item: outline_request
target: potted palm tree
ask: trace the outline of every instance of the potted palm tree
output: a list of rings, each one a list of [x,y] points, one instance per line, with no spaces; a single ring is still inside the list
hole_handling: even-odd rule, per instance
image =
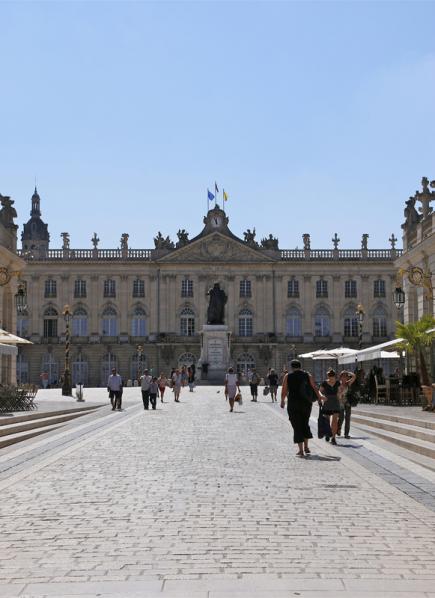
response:
[[[411,354],[415,354],[417,372],[420,376],[422,390],[425,398],[426,404],[422,405],[424,410],[432,410],[432,383],[426,360],[426,348],[431,345],[435,337],[435,331],[429,332],[435,328],[435,317],[428,315],[424,315],[420,320],[406,324],[396,322],[396,338],[401,338],[404,340],[398,346],[399,349],[404,350]]]

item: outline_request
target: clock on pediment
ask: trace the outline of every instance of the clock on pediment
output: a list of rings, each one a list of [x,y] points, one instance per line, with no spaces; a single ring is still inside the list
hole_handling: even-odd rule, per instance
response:
[[[204,219],[205,228],[203,232],[209,232],[218,230],[221,231],[226,230],[228,226],[228,218],[223,210],[217,205],[208,212]]]

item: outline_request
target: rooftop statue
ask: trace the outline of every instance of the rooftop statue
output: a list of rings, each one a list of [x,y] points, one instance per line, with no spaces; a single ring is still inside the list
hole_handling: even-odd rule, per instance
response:
[[[154,239],[155,249],[159,250],[160,249],[174,249],[174,244],[170,239],[168,235],[165,239],[163,236],[160,231],[159,231],[157,236]]]
[[[178,241],[175,248],[179,248],[184,246],[188,244],[189,240],[188,238],[189,234],[185,229],[179,229],[177,233]]]
[[[272,236],[274,235],[270,234],[268,238],[263,238],[261,241],[261,246],[265,249],[273,250],[277,250],[279,249],[278,244],[278,239]]]
[[[2,207],[0,211],[0,222],[7,228],[17,228],[17,224],[16,226],[13,219],[17,217],[16,209],[13,207],[14,201],[9,198],[11,197],[0,195],[0,200]]]
[[[62,232],[60,236],[62,237],[63,241],[62,249],[65,250],[71,249],[70,248],[70,234],[67,232]]]
[[[129,234],[125,233],[124,232],[121,236],[120,243],[121,250],[128,250],[128,246]]]
[[[403,229],[407,228],[411,228],[415,226],[420,220],[420,216],[417,211],[415,207],[416,200],[416,196],[412,197],[412,195],[407,202],[406,200],[406,206],[404,211],[405,221],[402,227]]]
[[[244,232],[244,240],[249,246],[254,247],[258,247],[258,243],[255,240],[256,232],[254,227],[252,233],[250,229],[246,229],[248,230]]]
[[[215,325],[224,324],[224,311],[225,305],[227,301],[227,296],[224,290],[220,288],[220,284],[215,282],[213,288],[209,290],[207,294],[210,298],[207,313],[207,323],[211,325]]]
[[[302,235],[304,246],[304,250],[310,250],[311,248],[310,238],[310,234],[306,234],[308,233]]]
[[[369,236],[368,234],[364,234],[362,235],[361,244],[361,249],[363,250],[367,250],[368,248],[368,242]]]

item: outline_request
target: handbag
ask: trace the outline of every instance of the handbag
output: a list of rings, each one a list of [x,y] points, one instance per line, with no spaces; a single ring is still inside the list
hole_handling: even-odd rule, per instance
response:
[[[318,438],[321,439],[324,437],[328,437],[328,438],[332,437],[332,431],[330,425],[328,416],[324,415],[323,408],[321,407],[319,408],[318,425]]]
[[[242,396],[240,392],[238,392],[235,396],[234,401],[239,403],[239,405],[242,405],[243,403]]]
[[[269,386],[265,386],[263,389],[263,396],[267,396],[269,394],[270,390]]]
[[[299,392],[300,396],[310,403],[313,403],[319,400],[316,394],[309,381],[307,380],[303,380],[299,388]]]

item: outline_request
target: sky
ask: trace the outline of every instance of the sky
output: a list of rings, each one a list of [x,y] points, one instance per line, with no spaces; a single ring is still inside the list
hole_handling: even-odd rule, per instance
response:
[[[303,247],[302,234],[311,233],[311,248],[330,248],[336,231],[344,248],[359,248],[362,234],[369,233],[369,248],[387,247],[392,232],[400,239],[405,201],[419,188],[422,176],[435,179],[435,2],[275,1],[118,2],[90,1],[0,2],[0,193],[14,198],[20,227],[29,218],[30,201],[36,178],[43,216],[49,227],[52,248],[61,247],[61,232],[70,232],[71,247],[90,248],[92,234],[97,231],[101,247],[118,247],[122,233],[130,233],[130,247],[151,248],[158,230],[176,240],[177,229],[187,229],[192,237],[200,232],[207,207],[207,188],[224,187],[230,198],[225,206],[234,234],[256,227],[257,240],[273,232],[282,248]]]

